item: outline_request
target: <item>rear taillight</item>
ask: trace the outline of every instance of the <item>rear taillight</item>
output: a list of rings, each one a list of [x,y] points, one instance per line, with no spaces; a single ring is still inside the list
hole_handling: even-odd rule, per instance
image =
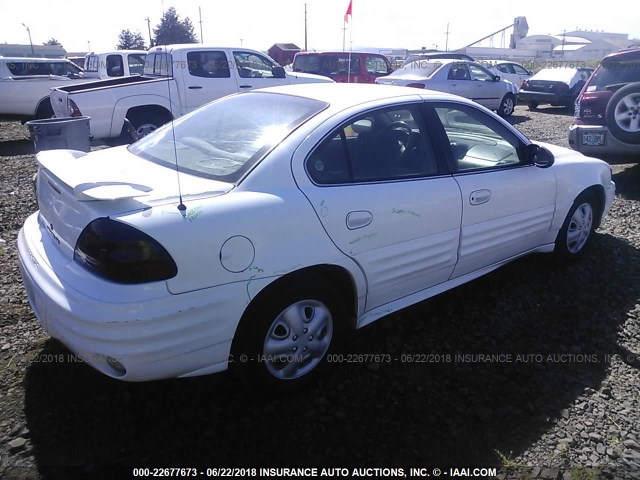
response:
[[[406,85],[408,87],[419,88],[423,89],[425,88],[425,84],[421,83],[411,83]]]
[[[129,225],[106,218],[98,218],[85,227],[78,239],[74,253],[74,260],[91,272],[107,280],[119,283],[134,284],[166,280],[173,277],[177,274],[177,266],[167,251],[162,245],[145,233]]]
[[[82,116],[82,114],[79,109],[77,105],[73,100],[69,99],[67,101],[67,106],[69,117],[77,117]]]

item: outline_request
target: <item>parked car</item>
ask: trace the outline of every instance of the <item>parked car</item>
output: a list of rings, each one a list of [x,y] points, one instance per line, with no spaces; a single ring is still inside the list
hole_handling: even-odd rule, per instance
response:
[[[431,60],[417,59],[408,63],[388,76],[377,78],[376,84],[397,85],[428,89],[455,94],[473,100],[490,109],[495,110],[503,117],[509,116],[513,113],[516,103],[517,87],[512,83],[489,71],[480,64],[463,60],[447,59],[439,59]]]
[[[142,50],[116,50],[118,51],[98,53],[91,52],[86,55],[84,61],[84,78],[90,78],[103,79],[126,76],[137,75],[143,75],[145,64],[146,51]]]
[[[585,83],[594,70],[590,68],[574,68],[544,68],[523,83],[520,88],[519,95],[519,99],[525,103],[532,111],[542,104],[549,104],[553,106],[562,106],[572,111],[577,97]]]
[[[528,80],[534,73],[518,63],[506,60],[482,60],[478,62],[495,74],[506,80],[510,81],[518,87],[520,87],[524,81]]]
[[[569,128],[569,145],[576,150],[591,154],[640,154],[640,49],[636,48],[611,54],[604,58],[600,65],[586,83],[576,102],[574,124]]]
[[[102,373],[121,380],[136,381],[209,374],[230,368],[268,385],[287,388],[312,379],[340,343],[346,329],[362,327],[396,311],[477,278],[526,253],[553,252],[561,259],[581,258],[614,199],[615,187],[608,164],[561,147],[533,142],[492,112],[461,97],[419,89],[355,84],[306,84],[271,88],[223,97],[130,145],[88,153],[61,149],[38,153],[37,199],[40,210],[28,217],[18,236],[19,263],[29,300],[44,329]]]
[[[365,52],[299,52],[295,55],[292,68],[294,72],[308,73],[326,76],[337,82],[356,83],[374,83],[376,78],[387,75],[393,71],[391,64],[387,57],[381,54]]]
[[[22,57],[0,57],[0,120],[7,121],[19,120],[24,122],[34,119],[43,119],[53,116],[53,112],[49,98],[50,88],[61,85],[68,85],[87,81],[83,76],[83,70],[67,59],[28,58]]]
[[[154,46],[148,51],[145,63],[144,75],[108,79],[75,86],[53,89],[50,96],[56,117],[89,116],[91,133],[94,138],[102,139],[127,136],[132,129],[135,137],[142,137],[173,119],[192,111],[208,102],[228,94],[271,86],[310,82],[325,83],[334,81],[322,76],[286,71],[269,57],[257,51],[241,48],[217,47],[198,44]]]

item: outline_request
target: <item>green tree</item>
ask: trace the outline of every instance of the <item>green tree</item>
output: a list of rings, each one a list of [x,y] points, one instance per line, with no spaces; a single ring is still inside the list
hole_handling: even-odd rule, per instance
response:
[[[61,46],[62,48],[62,44],[56,39],[52,37],[53,38],[51,38],[45,42],[43,42],[43,45],[50,46]]]
[[[154,45],[162,45],[182,43],[197,43],[198,39],[194,31],[193,25],[187,16],[182,21],[173,6],[164,13],[158,26],[153,30],[154,34]]]
[[[121,50],[133,49],[134,50],[146,50],[145,42],[140,32],[133,32],[128,29],[123,29],[118,36],[118,44],[116,45],[116,49]]]

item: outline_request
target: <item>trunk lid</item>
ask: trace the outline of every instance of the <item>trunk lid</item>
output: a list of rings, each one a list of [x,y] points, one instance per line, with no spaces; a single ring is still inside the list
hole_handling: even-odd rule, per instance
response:
[[[87,224],[95,219],[172,203],[178,204],[178,175],[175,170],[151,162],[130,153],[125,146],[90,153],[68,150],[51,150],[38,153],[37,159],[40,166],[37,181],[37,192],[39,211],[39,219],[42,235],[52,237],[52,243],[66,257],[71,259],[78,237]],[[231,190],[235,185],[181,173],[179,177],[183,200],[221,195]]]

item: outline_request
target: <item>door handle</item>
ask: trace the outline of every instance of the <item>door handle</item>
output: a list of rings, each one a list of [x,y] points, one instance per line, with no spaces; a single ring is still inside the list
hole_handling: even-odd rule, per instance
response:
[[[204,87],[200,86],[189,86],[188,89],[201,89]]]
[[[481,189],[483,190],[479,190],[471,192],[469,199],[470,205],[478,205],[486,203],[490,200],[491,196],[491,191],[486,189]]]
[[[372,213],[368,211],[354,211],[348,213],[346,219],[346,225],[349,230],[353,230],[365,227],[371,223],[373,219]]]
[[[252,85],[240,85],[239,88],[252,88]]]

